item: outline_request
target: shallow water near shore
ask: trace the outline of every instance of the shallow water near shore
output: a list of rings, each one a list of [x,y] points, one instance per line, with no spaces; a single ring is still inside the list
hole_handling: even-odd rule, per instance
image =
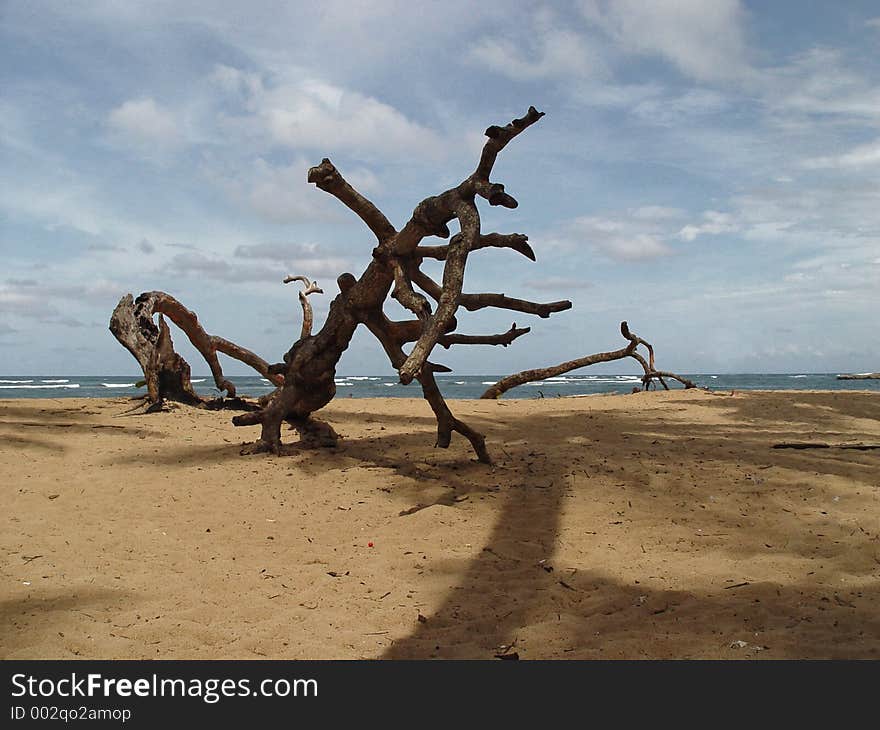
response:
[[[0,398],[48,398],[134,396],[146,391],[135,386],[141,374],[94,376],[56,375],[51,376],[13,375],[0,377]],[[837,380],[837,374],[792,374],[683,374],[699,386],[716,390],[846,390],[880,391],[880,380]],[[633,374],[604,374],[574,371],[568,374],[526,384],[507,393],[507,398],[528,398],[619,393],[628,393],[640,384],[640,376]],[[419,397],[418,385],[405,386],[400,384],[395,374],[336,376],[337,397],[369,398],[374,397]],[[491,385],[498,381],[503,375],[452,375],[438,376],[438,383],[448,399],[477,399]],[[274,387],[259,375],[233,376],[228,378],[235,384],[239,395],[257,397],[271,391]],[[209,375],[193,376],[193,386],[199,394],[210,397],[220,394]],[[676,383],[670,382],[670,387],[681,387]]]

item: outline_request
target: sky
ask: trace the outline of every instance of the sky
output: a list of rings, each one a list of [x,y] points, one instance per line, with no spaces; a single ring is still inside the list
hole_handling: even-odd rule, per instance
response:
[[[484,232],[527,233],[538,263],[510,251],[485,249],[470,256],[464,288],[542,301],[571,299],[574,308],[546,319],[499,310],[459,314],[459,333],[502,333],[514,321],[533,330],[508,348],[477,346],[438,348],[432,358],[464,374],[504,374],[620,347],[619,321],[656,345],[658,366],[682,372],[860,372],[880,369],[880,10],[875,2],[744,2],[737,0],[574,0],[570,2],[357,1],[172,0],[0,1],[0,374],[134,374],[138,366],[106,329],[120,296],[160,288],[198,313],[203,326],[276,362],[298,336],[301,313],[294,288],[280,280],[295,273],[316,279],[327,294],[312,298],[320,326],[341,272],[362,273],[376,240],[350,211],[306,181],[307,169],[326,157],[400,229],[419,200],[459,183],[476,167],[485,128],[523,115],[531,104],[547,115],[503,150],[492,176],[520,201],[517,210],[481,206]],[[359,331],[339,365],[339,374],[391,374],[392,368],[370,333]],[[208,370],[177,330],[174,342],[199,374]],[[228,374],[248,373],[244,365],[224,360]],[[385,310],[399,320],[408,315],[392,301]],[[614,362],[598,372],[636,371]]]

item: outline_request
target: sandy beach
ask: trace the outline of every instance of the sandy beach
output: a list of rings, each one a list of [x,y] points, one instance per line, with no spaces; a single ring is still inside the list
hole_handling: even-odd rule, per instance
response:
[[[234,429],[230,415],[184,407],[151,416],[121,416],[128,399],[0,400],[0,480],[3,502],[0,658],[485,658],[516,652],[520,658],[880,658],[880,450],[772,449],[780,441],[880,444],[880,394],[857,392],[737,392],[733,395],[678,391],[586,398],[449,402],[454,412],[487,435],[495,466],[476,463],[466,441],[456,436],[449,450],[433,449],[435,420],[421,399],[338,399],[321,413],[344,438],[336,450],[305,451],[289,457],[239,456],[240,443],[257,438],[256,428]]]

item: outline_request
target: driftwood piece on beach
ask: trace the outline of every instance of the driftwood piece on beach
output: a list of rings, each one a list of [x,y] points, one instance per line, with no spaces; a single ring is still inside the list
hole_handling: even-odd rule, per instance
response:
[[[259,400],[259,409],[232,418],[235,426],[261,426],[260,437],[241,452],[284,454],[288,447],[280,439],[284,422],[299,432],[302,446],[334,446],[338,437],[333,429],[312,416],[336,396],[335,370],[359,325],[367,328],[379,342],[404,385],[417,381],[437,421],[436,447],[447,448],[455,432],[467,439],[480,462],[491,463],[484,435],[454,416],[438,387],[435,374],[450,369],[429,359],[436,346],[495,345],[508,346],[531,330],[514,324],[505,333],[472,335],[458,333],[458,314],[491,307],[543,317],[572,308],[569,300],[540,303],[496,293],[464,292],[464,271],[471,254],[482,249],[509,249],[535,261],[535,253],[524,234],[483,232],[477,202],[480,197],[493,206],[516,208],[518,203],[499,182],[490,180],[498,154],[515,138],[544,116],[532,106],[523,116],[503,126],[490,126],[475,170],[456,185],[417,203],[410,218],[398,230],[370,200],[356,190],[327,157],[308,171],[307,181],[335,198],[357,215],[376,239],[370,263],[359,277],[345,272],[336,279],[339,292],[331,302],[324,324],[313,333],[314,315],[307,296],[322,291],[305,276],[288,277],[284,282],[299,281],[305,286],[299,297],[304,316],[300,335],[279,362],[270,365],[251,352],[203,330],[195,314],[164,292],[146,292],[133,302],[130,295],[122,300],[111,318],[111,331],[133,353],[145,372],[150,400],[160,402],[163,397],[193,398],[188,365],[173,350],[163,317],[167,317],[183,330],[208,363],[218,388],[234,396],[235,388],[224,376],[216,355],[219,351],[246,363],[279,387]],[[676,379],[690,389],[695,384],[677,375],[655,369],[652,344],[631,333],[624,321],[620,329],[629,344],[619,350],[597,354],[551,367],[511,375],[487,390],[483,397],[497,397],[511,387],[597,363],[631,357],[642,365],[646,389],[655,379],[668,389],[665,379]],[[404,321],[390,320],[383,310],[389,295],[413,315]],[[425,258],[443,262],[443,273],[439,283],[421,270]],[[440,246],[425,242],[433,236],[449,240]],[[453,234],[448,225],[455,221],[459,230]],[[647,349],[647,358],[637,351],[639,345]],[[152,321],[159,314],[159,327]]]
[[[218,351],[249,365],[278,386],[282,381],[281,377],[270,373],[268,363],[249,350],[221,337],[210,335],[203,329],[196,314],[187,308],[171,295],[160,291],[143,292],[135,300],[130,293],[123,296],[111,315],[109,329],[114,336],[138,361],[144,373],[147,389],[147,399],[154,407],[167,400],[199,405],[205,404],[192,388],[190,365],[174,349],[165,316],[183,330],[192,344],[202,355],[210,367],[216,386],[230,398],[236,398],[235,386],[225,378],[217,356]],[[158,327],[152,318],[158,314]]]
[[[659,381],[665,389],[670,389],[664,379],[675,379],[688,389],[697,387],[693,382],[674,373],[657,370],[655,366],[653,345],[630,331],[627,322],[623,321],[620,326],[621,334],[629,341],[628,345],[617,350],[597,353],[549,367],[522,371],[505,377],[489,387],[482,395],[482,399],[496,399],[509,390],[526,383],[543,380],[598,363],[633,358],[642,366],[644,373],[641,381],[646,389],[650,387],[653,380]],[[648,353],[647,360],[637,349],[639,345],[645,347]]]
[[[334,378],[337,365],[358,326],[364,325],[379,341],[404,385],[417,380],[437,420],[436,447],[448,447],[456,431],[469,441],[479,461],[491,462],[484,436],[453,415],[441,393],[434,374],[450,370],[429,360],[434,347],[480,344],[507,345],[530,330],[516,327],[498,335],[465,335],[456,333],[458,310],[475,311],[489,306],[546,317],[572,307],[569,301],[539,303],[509,297],[501,293],[463,293],[465,267],[471,252],[486,248],[508,248],[534,260],[535,256],[524,234],[482,233],[476,200],[483,197],[490,205],[514,208],[519,204],[500,183],[489,180],[497,157],[507,144],[544,115],[531,106],[525,115],[504,126],[489,126],[476,170],[456,186],[419,202],[410,218],[398,231],[375,205],[353,188],[328,158],[308,171],[308,181],[337,199],[359,217],[376,238],[371,261],[359,278],[344,272],[337,280],[339,294],[332,300],[324,325],[314,334],[306,327],[280,363],[270,366],[270,372],[283,375],[284,383],[266,399],[261,410],[233,418],[236,426],[261,425],[261,437],[244,451],[284,453],[279,429],[285,420],[296,428],[304,441],[332,445],[334,438],[331,428],[311,417],[335,396]],[[389,295],[412,313],[413,319],[392,322],[382,310]],[[441,283],[420,270],[426,257],[445,262]],[[425,239],[435,236],[449,241],[442,246],[422,245]],[[460,231],[452,235],[448,223],[456,220]]]
[[[824,442],[784,442],[771,445],[773,449],[793,449],[797,450],[818,449],[831,449],[858,450],[863,451],[880,449],[880,444],[870,444],[852,443],[836,444]]]

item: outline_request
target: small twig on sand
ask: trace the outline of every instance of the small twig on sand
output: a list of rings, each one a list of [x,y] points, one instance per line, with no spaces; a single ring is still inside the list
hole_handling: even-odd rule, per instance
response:
[[[825,449],[832,448],[856,450],[873,450],[880,449],[880,444],[831,444],[824,442],[784,442],[771,445],[775,449],[796,449],[800,450],[809,449]]]

